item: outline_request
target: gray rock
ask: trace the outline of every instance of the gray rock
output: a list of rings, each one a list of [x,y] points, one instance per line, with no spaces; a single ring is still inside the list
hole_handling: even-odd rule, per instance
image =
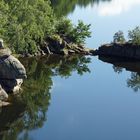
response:
[[[69,49],[68,52],[70,54],[74,54],[76,52],[73,50]]]
[[[4,40],[0,39],[0,99],[1,103],[7,99],[8,98],[8,94],[6,93],[12,92],[16,93],[19,92],[22,82],[23,84],[23,79],[26,78],[26,71],[24,67],[20,62],[18,59],[11,55],[11,53],[10,49],[6,48],[4,48],[3,41]]]
[[[103,45],[96,51],[97,55],[111,56],[120,57],[132,59],[136,59],[140,60],[140,46],[129,43],[122,43],[124,44],[116,43],[110,43],[112,44],[107,44]]]
[[[0,79],[0,83],[5,91],[9,93],[9,92],[12,93],[18,93],[19,92],[21,88],[21,84],[23,83],[23,79],[9,79],[11,80]]]
[[[16,87],[15,85],[12,91],[14,94],[19,93],[20,89],[21,91],[21,86],[23,82],[23,79],[16,79]]]
[[[0,39],[0,49],[3,48],[4,48],[3,41],[4,40]]]
[[[11,50],[8,48],[2,48],[4,49],[0,49],[0,58],[2,58],[6,56],[10,56],[11,54]]]
[[[63,55],[68,55],[68,50],[67,49],[63,49],[59,52]]]
[[[0,79],[10,79],[8,80],[12,79],[10,80],[17,79],[22,79],[26,78],[26,71],[24,67],[20,62],[18,59],[11,55],[6,58],[4,58],[0,59]]]
[[[8,95],[5,91],[1,86],[0,84],[0,101],[6,101],[8,99]]]

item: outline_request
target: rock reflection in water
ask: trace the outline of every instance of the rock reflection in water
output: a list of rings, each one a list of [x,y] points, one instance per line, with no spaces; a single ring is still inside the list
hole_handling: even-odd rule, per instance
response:
[[[0,139],[3,140],[9,140],[9,138],[13,140],[22,139],[28,139],[28,135],[30,130],[41,128],[44,124],[44,123],[47,119],[46,113],[48,109],[49,105],[51,101],[51,96],[50,89],[52,88],[53,84],[52,77],[55,76],[67,77],[71,76],[72,72],[77,71],[77,73],[81,75],[85,73],[86,72],[90,72],[89,68],[88,68],[87,64],[90,63],[90,58],[88,58],[84,56],[76,56],[68,57],[70,56],[65,57],[59,56],[44,56],[46,57],[36,58],[20,59],[20,60],[24,65],[27,71],[27,73],[28,79],[24,81],[23,88],[23,92],[24,93],[13,96],[12,94],[9,100],[12,102],[11,106],[3,108],[0,111]]]
[[[122,72],[123,72],[124,68],[126,71],[130,71],[131,73],[130,79],[129,77],[126,81],[127,83],[127,86],[131,88],[136,92],[140,89],[140,61],[136,61],[135,59],[135,61],[130,59],[119,58],[115,57],[106,57],[100,56],[99,58],[101,61],[113,64],[113,67],[114,71],[118,73],[118,74]]]

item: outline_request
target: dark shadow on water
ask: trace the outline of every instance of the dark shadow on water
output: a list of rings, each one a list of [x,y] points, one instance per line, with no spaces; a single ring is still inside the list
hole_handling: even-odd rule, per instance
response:
[[[140,61],[139,61],[128,59],[113,57],[108,57],[100,56],[99,59],[100,60],[104,62],[105,62],[109,63],[113,65],[114,72],[118,73],[119,74],[123,72],[123,70],[130,71],[131,73],[130,79],[129,77],[126,81],[127,83],[127,86],[131,88],[136,92],[140,90]]]
[[[47,113],[46,113],[51,102],[51,91],[53,84],[52,77],[55,76],[60,76],[66,78],[67,78],[72,75],[73,72],[77,72],[77,74],[82,75],[87,72],[90,72],[88,65],[91,61],[89,57],[75,55],[75,56],[69,56],[61,57],[63,56],[52,55],[54,56],[49,56],[34,58],[21,58],[20,60],[24,65],[27,71],[28,79],[24,81],[22,94],[14,95],[15,96],[10,95],[10,99],[11,105],[7,107],[0,109],[0,140],[10,140],[8,139],[14,140],[21,139],[19,140],[25,139],[23,140],[29,139],[29,131],[32,130],[37,129],[42,127],[47,120]]]

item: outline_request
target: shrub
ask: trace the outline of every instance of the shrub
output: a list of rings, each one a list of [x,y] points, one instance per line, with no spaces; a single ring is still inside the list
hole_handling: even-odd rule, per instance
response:
[[[125,41],[124,35],[122,31],[119,31],[115,33],[113,37],[113,42],[116,43],[124,43]]]
[[[55,27],[57,35],[58,34],[62,37],[69,36],[69,35],[73,29],[73,26],[70,20],[65,18],[66,17],[62,17],[61,19],[57,21]]]
[[[70,35],[73,42],[77,43],[78,44],[83,44],[84,43],[86,38],[89,37],[91,37],[91,32],[89,30],[91,25],[89,24],[90,25],[86,25],[81,21],[80,20],[77,26],[75,26]]]
[[[136,45],[140,45],[140,27],[137,26],[135,29],[128,31],[128,35],[129,39],[130,42]]]
[[[82,44],[84,43],[86,38],[89,37],[90,37],[91,33],[89,30],[91,25],[89,24],[90,25],[86,25],[81,21],[80,21],[77,23],[79,24],[74,26],[69,19],[63,18],[61,19],[60,20],[56,25],[56,29],[57,33],[58,34],[63,38],[65,38],[70,42],[78,44]]]

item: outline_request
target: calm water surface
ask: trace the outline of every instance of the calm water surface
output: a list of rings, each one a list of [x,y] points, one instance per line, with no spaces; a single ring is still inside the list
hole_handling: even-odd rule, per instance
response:
[[[45,56],[47,57],[33,59],[31,58],[27,60],[21,60],[27,69],[28,77],[23,86],[23,94],[18,97],[11,97],[11,100],[14,100],[13,106],[0,110],[1,113],[0,118],[0,139],[7,140],[15,140],[13,139],[26,140],[140,140],[140,90],[139,92],[140,85],[140,62],[133,62],[108,58],[87,57],[79,56],[66,57],[52,56]],[[80,19],[87,23],[91,23],[92,38],[88,39],[86,45],[91,48],[98,48],[103,43],[111,41],[114,33],[119,30],[123,30],[125,33],[136,26],[140,24],[139,12],[140,4],[140,0],[114,0],[110,1],[89,1],[84,5],[75,3],[70,10],[68,16],[75,24]]]

